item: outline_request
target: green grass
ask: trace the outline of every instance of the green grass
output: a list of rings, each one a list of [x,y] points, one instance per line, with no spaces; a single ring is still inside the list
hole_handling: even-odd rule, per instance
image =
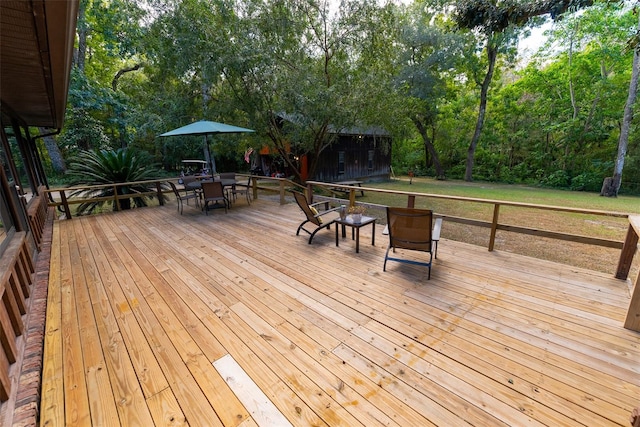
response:
[[[596,193],[569,191],[532,187],[528,186],[478,182],[470,182],[448,180],[440,181],[428,178],[414,178],[411,185],[407,176],[397,180],[378,183],[365,183],[366,186],[384,189],[466,197],[519,202],[555,206],[573,207],[636,214],[640,214],[640,197],[628,196],[620,196],[616,198],[603,197]],[[374,195],[370,202],[384,204],[385,199],[390,200],[391,196]],[[381,198],[381,202],[376,202],[372,199]]]

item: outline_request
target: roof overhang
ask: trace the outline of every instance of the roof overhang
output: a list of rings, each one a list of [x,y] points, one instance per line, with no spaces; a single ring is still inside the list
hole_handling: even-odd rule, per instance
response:
[[[0,101],[3,114],[16,117],[26,125],[53,128],[62,128],[69,86],[79,0],[0,0]]]

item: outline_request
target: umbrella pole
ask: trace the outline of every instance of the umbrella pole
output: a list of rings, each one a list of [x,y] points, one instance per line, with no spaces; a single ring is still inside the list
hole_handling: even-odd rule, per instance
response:
[[[215,166],[215,162],[213,157],[212,157],[208,141],[208,136],[209,135],[205,134],[205,139],[206,157],[210,171],[210,173],[212,176],[216,173]]]

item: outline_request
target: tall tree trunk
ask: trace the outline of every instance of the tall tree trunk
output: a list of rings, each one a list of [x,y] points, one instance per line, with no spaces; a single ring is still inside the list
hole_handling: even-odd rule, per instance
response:
[[[89,31],[85,16],[86,6],[86,0],[81,0],[79,4],[77,29],[78,41],[77,48],[74,52],[73,61],[76,68],[84,75],[87,45],[87,36]]]
[[[574,36],[574,32],[570,36],[570,42],[568,54],[569,55],[568,60],[568,65],[569,69],[568,71],[570,98],[571,103],[573,111],[573,118],[574,120],[578,117],[579,111],[576,100],[575,93],[575,89],[573,84],[572,65],[573,52]]]
[[[56,172],[60,173],[64,173],[66,170],[66,165],[62,154],[53,136],[47,136],[43,138],[45,146],[52,163],[52,167]],[[44,128],[40,128],[40,133],[45,135],[46,129]]]
[[[422,137],[423,141],[426,151],[425,155],[430,156],[436,171],[436,178],[440,180],[445,179],[445,173],[434,145],[433,140],[429,137],[427,128],[423,124],[418,118],[411,119]]]
[[[469,146],[466,163],[465,181],[472,181],[472,176],[474,161],[475,151],[481,135],[485,117],[488,91],[492,78],[494,72],[497,55],[497,46],[495,45],[494,36],[493,35],[489,37],[486,48],[488,61],[488,70],[481,85],[480,102],[477,120],[473,137]]]
[[[610,197],[617,197],[621,185],[621,181],[625,158],[627,150],[631,123],[634,115],[633,109],[636,99],[640,69],[640,46],[634,46],[634,54],[632,68],[632,74],[628,93],[628,97],[624,109],[623,118],[619,137],[618,150],[615,163],[613,177],[609,177],[604,180],[600,195]],[[639,13],[638,31],[640,31],[640,15]]]

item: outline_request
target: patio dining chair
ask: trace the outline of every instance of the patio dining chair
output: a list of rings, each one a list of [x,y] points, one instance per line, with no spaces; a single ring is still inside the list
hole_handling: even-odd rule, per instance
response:
[[[169,181],[169,184],[176,197],[179,212],[182,216],[183,209],[183,205],[186,200],[187,205],[191,199],[195,200],[196,207],[200,206],[199,205],[199,195],[195,191],[183,190],[185,193],[181,193],[173,182]]]
[[[431,210],[410,208],[391,207],[387,207],[387,219],[389,243],[385,256],[383,271],[386,271],[386,267],[387,261],[394,261],[418,265],[422,265],[428,267],[428,280],[430,276],[433,257],[432,247],[433,249],[432,228],[433,214]],[[418,251],[428,253],[428,261],[421,260],[417,257],[408,257],[390,256],[390,252],[396,254],[396,249],[400,249],[408,251]]]
[[[187,190],[189,185],[197,181],[197,177],[192,175],[190,176],[185,176],[181,178],[181,183],[183,184],[184,190]]]
[[[252,196],[251,195],[251,177],[248,177],[248,180],[246,184],[242,184],[240,183],[236,184],[230,188],[230,192],[233,199],[235,203],[238,195],[245,195],[248,204],[250,205]]]
[[[325,219],[323,216],[332,212],[336,212],[341,208],[337,207],[330,209],[328,207],[328,202],[321,202],[309,204],[307,198],[304,194],[294,191],[293,192],[294,198],[306,217],[306,218],[299,226],[297,230],[296,235],[302,230],[311,235],[307,243],[311,244],[312,240],[316,233],[322,229],[330,229],[331,224],[333,224],[337,218]],[[309,225],[313,227],[313,230],[307,230],[304,225]],[[320,205],[324,205],[324,210],[319,212],[318,208]]]
[[[222,180],[234,180],[236,179],[235,174],[236,176],[235,172],[224,172],[219,174],[219,178]]]
[[[217,181],[212,182],[202,182],[202,191],[204,204],[203,208],[205,211],[206,215],[208,215],[209,206],[221,203],[224,207],[226,214],[228,207],[228,201],[224,193],[224,190],[221,182]]]

